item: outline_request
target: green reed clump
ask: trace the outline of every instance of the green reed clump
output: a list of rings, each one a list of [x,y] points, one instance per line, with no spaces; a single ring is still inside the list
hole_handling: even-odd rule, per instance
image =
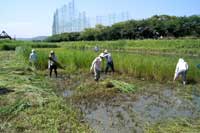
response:
[[[115,87],[116,88],[120,90],[121,92],[128,93],[133,92],[137,90],[137,87],[131,84],[126,83],[121,81],[113,80],[111,82]]]
[[[11,50],[15,50],[16,46],[15,45],[11,45],[6,44],[2,45],[1,45],[0,49],[3,50],[7,51]]]
[[[31,106],[30,105],[29,103],[22,100],[16,100],[16,102],[14,104],[10,105],[0,108],[0,113],[1,117],[4,117],[8,115],[15,114],[16,114],[21,111]]]
[[[26,64],[28,64],[29,60],[29,55],[31,51],[31,47],[25,46],[19,46],[21,47],[16,47],[15,53],[17,57],[18,58]]]

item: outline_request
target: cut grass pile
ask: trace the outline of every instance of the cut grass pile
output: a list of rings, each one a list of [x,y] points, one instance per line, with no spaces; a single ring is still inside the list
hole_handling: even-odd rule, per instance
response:
[[[53,79],[52,81],[48,78],[42,73],[38,72],[36,73],[30,69],[26,69],[26,65],[24,65],[21,61],[16,59],[14,52],[0,52],[0,59],[5,61],[0,64],[0,81],[1,79],[0,86],[0,132],[90,132],[89,127],[85,124],[80,122],[81,117],[77,111],[69,105],[60,97],[55,94],[55,85]]]
[[[137,87],[131,84],[126,83],[126,82],[114,80],[111,81],[111,82],[114,86],[114,87],[118,89],[122,92],[127,93],[131,93],[136,91],[137,89]]]

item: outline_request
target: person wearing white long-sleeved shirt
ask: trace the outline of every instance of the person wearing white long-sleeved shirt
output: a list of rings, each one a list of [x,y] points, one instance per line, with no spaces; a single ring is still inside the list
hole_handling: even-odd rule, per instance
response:
[[[33,49],[29,56],[29,60],[32,66],[35,67],[36,65],[37,59],[37,55],[34,49]]]
[[[98,81],[100,77],[101,68],[101,64],[103,56],[102,54],[100,55],[94,59],[90,68],[90,70],[91,72],[93,68],[94,73],[94,77],[95,81]]]
[[[114,74],[114,71],[115,73],[113,60],[110,52],[109,54],[107,50],[105,50],[104,53],[103,57],[105,58],[107,62],[106,65],[105,73],[107,73],[109,69],[110,67],[111,69]]]
[[[180,58],[176,66],[176,67],[174,78],[174,82],[181,74],[182,77],[183,83],[185,86],[186,82],[186,76],[188,69],[188,63],[183,60],[185,59]]]

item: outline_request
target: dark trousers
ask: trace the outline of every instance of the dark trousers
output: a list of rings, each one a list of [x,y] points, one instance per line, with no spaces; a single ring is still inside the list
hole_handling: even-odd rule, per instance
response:
[[[106,69],[105,68],[105,73],[107,73],[110,67],[113,73],[114,71],[115,73],[113,61],[111,62],[107,62]]]
[[[96,69],[94,70],[95,80],[96,81],[98,81],[100,78],[100,70]]]
[[[181,72],[177,73],[175,79],[177,79],[181,74],[182,78],[183,84],[186,84],[186,77],[187,71],[179,71]]]
[[[178,74],[179,75],[183,76],[182,77],[182,81],[185,82],[186,82],[186,77],[187,71],[183,71]]]
[[[51,65],[50,68],[50,76],[51,78],[52,74],[53,69],[57,78],[57,66],[55,65]]]

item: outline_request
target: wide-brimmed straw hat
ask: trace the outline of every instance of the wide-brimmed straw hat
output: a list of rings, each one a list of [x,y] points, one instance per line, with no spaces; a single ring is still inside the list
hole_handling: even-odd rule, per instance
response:
[[[98,56],[101,57],[103,58],[104,57],[104,53],[102,53]]]
[[[54,54],[54,51],[53,50],[49,53]]]
[[[104,53],[108,53],[107,48],[106,50],[105,48]]]

